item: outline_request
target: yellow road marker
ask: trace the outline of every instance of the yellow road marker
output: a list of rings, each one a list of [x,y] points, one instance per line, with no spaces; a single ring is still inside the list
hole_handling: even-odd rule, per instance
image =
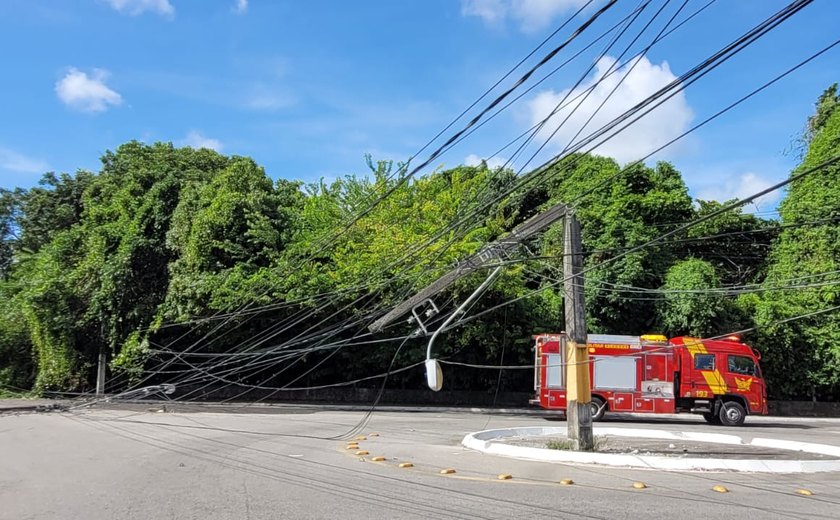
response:
[[[636,489],[645,489],[647,488],[646,484],[638,481],[633,483],[632,487]]]
[[[456,473],[456,470],[452,468],[447,468],[440,470],[440,472],[439,473],[444,475],[448,474],[452,474]]]
[[[408,462],[404,463],[400,463],[399,465],[399,468],[411,468],[414,466],[413,463],[409,463]]]
[[[509,480],[513,478],[511,474],[506,474],[502,473],[504,474],[499,474],[497,477],[498,480]]]
[[[377,437],[381,435],[378,433],[369,433],[368,436],[371,437]]]
[[[373,461],[378,462],[386,461],[385,460],[387,459],[383,456],[376,456],[370,459]]]
[[[798,494],[805,496],[812,496],[813,494],[813,492],[807,489],[797,489],[795,492]]]
[[[574,483],[575,482],[571,479],[563,479],[558,482],[562,485],[568,486],[569,485],[573,485]]]
[[[729,491],[727,488],[721,485],[717,485],[712,488],[712,490],[713,490],[720,493],[728,493]]]
[[[369,451],[365,450],[360,450],[355,453],[355,455],[359,456],[364,455],[368,455],[369,453]]]
[[[362,441],[367,440],[367,437],[363,435],[360,435],[355,438],[356,441]]]
[[[346,449],[350,450],[354,450],[359,449],[359,445],[357,444],[348,444],[346,447]]]

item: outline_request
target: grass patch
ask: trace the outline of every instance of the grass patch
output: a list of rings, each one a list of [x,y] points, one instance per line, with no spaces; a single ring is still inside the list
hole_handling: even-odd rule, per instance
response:
[[[547,443],[546,447],[549,449],[560,450],[574,450],[574,444],[572,440],[566,439],[559,440],[551,440]]]

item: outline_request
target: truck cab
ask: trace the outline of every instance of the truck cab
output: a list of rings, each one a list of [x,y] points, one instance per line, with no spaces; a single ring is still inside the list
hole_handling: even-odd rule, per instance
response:
[[[700,413],[711,424],[742,425],[747,414],[764,415],[768,414],[765,383],[759,366],[760,354],[745,344],[736,335],[720,339],[706,340],[684,337],[671,338],[670,342],[675,348],[677,361],[676,386],[678,390],[676,405],[677,411]]]

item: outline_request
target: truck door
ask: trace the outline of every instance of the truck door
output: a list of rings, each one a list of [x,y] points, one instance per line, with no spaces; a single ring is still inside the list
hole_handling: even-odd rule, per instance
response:
[[[702,352],[692,352],[691,375],[690,379],[692,396],[701,399],[712,398],[716,395],[722,395],[727,393],[727,388],[725,380],[720,371],[720,363],[719,356],[714,353]]]
[[[763,402],[766,395],[765,390],[764,383],[761,377],[760,369],[753,359],[747,356],[732,354],[727,356],[727,379],[731,381],[730,389],[735,393],[742,395],[749,404],[750,412],[757,413],[763,413]]]

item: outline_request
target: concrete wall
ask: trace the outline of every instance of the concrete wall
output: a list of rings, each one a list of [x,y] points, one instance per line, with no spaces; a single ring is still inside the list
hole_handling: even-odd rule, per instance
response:
[[[283,391],[272,394],[272,391],[252,390],[227,386],[216,389],[203,389],[207,394],[200,398],[204,400],[215,401],[233,398],[238,401],[249,402],[263,399],[267,402],[286,402],[295,403],[306,402],[332,404],[372,404],[379,392],[379,388],[330,388],[324,389]],[[379,403],[397,405],[422,405],[486,407],[494,405],[494,391],[447,391],[433,392],[427,389],[386,389]],[[495,399],[495,405],[499,407],[527,407],[529,399],[533,397],[533,393],[523,392],[500,392]],[[191,387],[180,387],[173,398],[190,393]],[[199,399],[200,393],[186,397],[188,399]]]
[[[331,404],[372,404],[379,392],[378,388],[352,388],[343,387],[312,390],[284,391],[275,393],[265,390],[250,390],[228,386],[213,389],[205,388],[201,392],[209,392],[205,395],[193,394],[187,398],[211,401],[230,399],[245,402],[255,401],[300,403],[305,402]],[[500,392],[497,397],[493,391],[447,391],[433,392],[426,389],[386,389],[379,403],[385,405],[407,405],[485,407],[493,406],[500,407],[526,408],[533,394],[528,392]],[[769,406],[771,415],[784,416],[825,417],[840,417],[840,402],[784,401],[770,401]],[[183,395],[190,391],[191,387],[180,387],[174,398]]]
[[[825,417],[840,417],[840,402],[823,402],[801,401],[770,401],[768,404],[771,415],[784,416]]]

